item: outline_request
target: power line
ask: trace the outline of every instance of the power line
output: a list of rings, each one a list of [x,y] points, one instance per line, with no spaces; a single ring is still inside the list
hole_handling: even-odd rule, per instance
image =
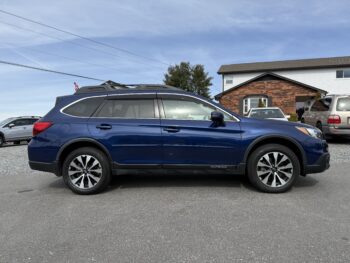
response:
[[[87,79],[91,80],[102,81],[106,81],[104,80],[91,77],[88,77],[80,75],[69,73],[52,70],[43,68],[26,65],[12,62],[4,61],[0,60],[0,64],[10,65],[13,66],[25,68],[41,71],[58,74],[63,75],[70,76]]]
[[[137,57],[156,62],[169,66],[169,64],[160,60],[140,55],[134,52],[111,45],[110,44],[99,41],[73,33],[69,31],[64,30],[57,27],[53,26],[40,22],[12,13],[0,9],[0,12],[20,19],[33,23],[37,24],[41,26],[56,30],[57,31],[85,40],[102,46],[117,50]]]
[[[117,58],[123,58],[115,54],[107,51],[102,50],[78,43],[74,42],[70,40],[67,40],[54,36],[41,32],[37,31],[27,28],[12,24],[13,23],[3,22],[5,21],[0,21],[0,23],[4,24],[8,26],[33,33],[39,35],[40,35],[53,39],[61,41],[66,41],[73,45],[79,46],[88,49],[93,50],[93,51],[102,53],[106,54],[110,56],[113,56]],[[160,67],[155,65],[143,63],[143,62],[133,60],[134,62],[145,65],[149,65],[156,68],[160,69]],[[104,67],[108,67],[110,66],[106,66]]]

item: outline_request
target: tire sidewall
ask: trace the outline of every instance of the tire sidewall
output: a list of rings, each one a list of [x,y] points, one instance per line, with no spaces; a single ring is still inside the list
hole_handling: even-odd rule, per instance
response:
[[[288,191],[295,183],[298,178],[300,174],[300,165],[299,160],[295,153],[291,150],[285,146],[277,144],[270,144],[259,147],[250,155],[248,162],[248,177],[252,184],[257,187],[261,191],[271,193],[280,193]],[[269,152],[279,152],[284,154],[291,160],[293,167],[293,173],[291,178],[284,186],[276,188],[274,187],[270,187],[264,184],[259,178],[257,174],[257,164],[261,157]]]
[[[97,149],[88,147],[83,147],[85,148],[80,148],[70,153],[65,160],[62,167],[62,171],[63,179],[65,183],[73,192],[86,195],[91,194],[96,194],[104,190],[109,184],[111,176],[110,167],[108,159],[104,153]],[[97,159],[100,163],[102,168],[102,176],[99,182],[95,186],[90,189],[81,189],[76,187],[71,181],[69,177],[68,172],[69,166],[73,159],[81,155],[90,155]]]

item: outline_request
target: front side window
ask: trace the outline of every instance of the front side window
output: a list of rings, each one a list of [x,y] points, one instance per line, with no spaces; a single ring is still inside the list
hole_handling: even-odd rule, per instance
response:
[[[155,108],[153,99],[126,99],[124,100],[118,99],[114,100],[107,100],[101,109],[96,115],[96,117],[113,118],[141,119],[155,118]]]
[[[163,99],[164,114],[166,119],[185,120],[211,120],[211,112],[215,111],[219,111],[223,113],[225,120],[233,120],[233,118],[227,114],[221,111],[215,107],[206,103],[199,101],[189,100]]]
[[[105,99],[102,97],[96,97],[92,98],[84,99],[73,104],[64,109],[63,112],[69,115],[75,116],[78,117],[90,117],[97,109],[103,101]]]
[[[263,108],[268,107],[268,99],[265,97],[255,96],[253,97],[249,97],[244,99],[243,102],[243,113],[246,114],[248,113],[251,108]]]

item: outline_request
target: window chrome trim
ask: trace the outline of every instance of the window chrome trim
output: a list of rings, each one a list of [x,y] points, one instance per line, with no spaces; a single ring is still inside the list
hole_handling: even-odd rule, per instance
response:
[[[60,109],[60,112],[65,115],[72,117],[79,118],[107,118],[108,117],[103,117],[92,117],[76,116],[68,114],[64,112],[63,111],[67,108],[81,101],[88,99],[100,97],[117,96],[125,96],[136,95],[134,96],[141,95],[155,95],[153,94],[160,95],[169,95],[182,96],[189,97],[194,99],[199,100],[210,105],[216,109],[218,109],[224,112],[236,120],[233,122],[240,122],[240,119],[223,109],[212,103],[200,98],[189,94],[177,93],[161,93],[155,92],[157,93],[153,93],[147,92],[149,93],[134,93],[114,94],[109,94],[96,96],[92,96],[81,98],[72,102]],[[159,118],[152,118],[132,119],[132,120],[153,119],[161,119],[160,115]],[[131,118],[110,117],[109,116],[108,118],[118,119],[129,119]],[[166,119],[169,120],[176,120],[174,119]],[[227,120],[230,121],[234,121],[232,120]],[[160,98],[155,98],[158,99]],[[202,120],[197,120],[200,121]]]

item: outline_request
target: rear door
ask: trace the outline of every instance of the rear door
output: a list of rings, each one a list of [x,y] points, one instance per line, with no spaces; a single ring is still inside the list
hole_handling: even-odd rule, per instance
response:
[[[104,102],[94,115],[89,120],[89,129],[94,138],[96,139],[108,148],[112,156],[114,163],[120,167],[131,168],[144,165],[148,167],[156,166],[160,166],[162,160],[160,123],[158,107],[155,94],[146,95],[142,94],[136,94],[132,95],[128,95],[108,96]]]
[[[226,119],[226,125],[223,127],[215,127],[210,119],[210,115],[212,111],[217,110],[215,106],[196,98],[179,95],[174,95],[158,94],[161,112],[161,129],[163,140],[163,154],[164,166],[171,165],[185,166],[188,165],[208,166],[220,168],[224,166],[236,165],[240,159],[241,129],[238,121],[228,114],[225,113]]]
[[[305,122],[306,123],[311,125],[316,126],[319,121],[323,125],[321,126],[326,126],[328,125],[327,121],[330,113],[330,107],[332,102],[332,98],[330,97],[326,97],[328,98],[324,98],[316,100],[312,105],[309,111],[303,115]]]

